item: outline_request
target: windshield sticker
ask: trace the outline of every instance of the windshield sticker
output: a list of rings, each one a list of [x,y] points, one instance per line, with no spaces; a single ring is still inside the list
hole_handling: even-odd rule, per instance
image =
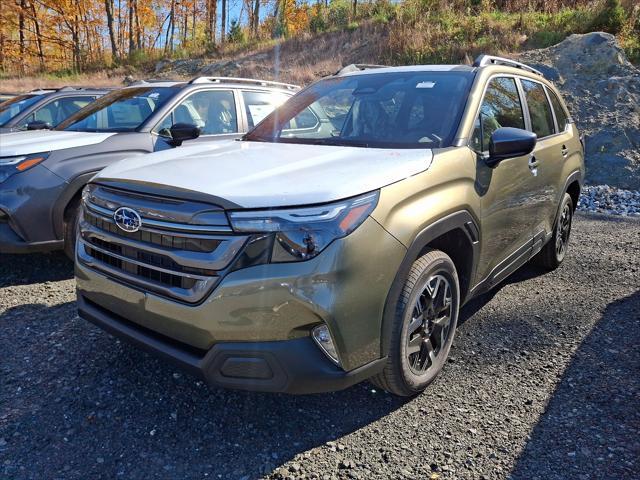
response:
[[[418,89],[422,89],[424,88],[429,89],[434,87],[436,83],[437,82],[431,81],[425,81],[417,84],[416,87]]]

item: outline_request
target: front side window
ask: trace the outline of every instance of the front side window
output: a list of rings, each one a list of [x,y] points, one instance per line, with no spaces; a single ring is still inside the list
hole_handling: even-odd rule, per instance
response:
[[[286,95],[266,92],[252,91],[242,91],[249,130],[259,123],[276,108],[286,101],[287,97]]]
[[[472,148],[479,152],[489,151],[489,143],[491,135],[499,128],[508,127],[524,129],[525,124],[523,111],[515,79],[511,77],[499,77],[491,80],[487,87],[478,118],[476,119],[472,141]]]
[[[170,128],[177,123],[184,123],[194,125],[200,128],[202,135],[218,135],[238,132],[237,117],[233,92],[221,90],[198,91],[190,95],[176,106],[153,130],[161,136],[170,136]]]
[[[103,132],[125,132],[134,131],[147,121],[156,110],[160,108],[179,91],[179,87],[145,87],[129,87],[109,93],[77,112],[59,125],[55,130]]]
[[[552,90],[547,89],[556,117],[559,132],[565,132],[566,128],[569,123],[569,119],[565,110],[556,94]]]
[[[35,121],[42,121],[51,126],[57,125],[93,101],[97,97],[84,95],[86,96],[66,97],[57,99],[45,105],[29,116],[23,123],[22,128],[26,127],[28,123]]]
[[[402,71],[392,72],[370,73],[324,79],[295,95],[271,114],[244,138],[249,141],[257,141],[381,148],[436,148],[450,145],[457,129],[473,76],[471,71]]]
[[[521,81],[529,111],[532,127],[532,131],[537,134],[539,139],[550,135],[554,133],[554,125],[552,111],[546,96],[544,86],[537,82],[522,79]]]
[[[15,97],[0,103],[0,126],[5,126],[8,122],[40,100],[43,96],[35,94],[28,94]]]

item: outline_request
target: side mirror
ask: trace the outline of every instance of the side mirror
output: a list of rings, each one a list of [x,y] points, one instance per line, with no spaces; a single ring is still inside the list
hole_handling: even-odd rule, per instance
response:
[[[50,129],[52,128],[51,124],[41,120],[35,120],[26,124],[26,130],[37,130]]]
[[[181,145],[185,141],[195,139],[199,137],[200,133],[200,128],[194,125],[185,123],[175,123],[169,130],[171,135],[171,139],[167,140],[170,145],[177,147]]]
[[[495,166],[502,160],[526,155],[532,152],[535,147],[537,140],[537,134],[522,129],[507,127],[503,127],[494,131],[490,138],[489,151],[489,156],[486,160],[487,165],[491,167]]]

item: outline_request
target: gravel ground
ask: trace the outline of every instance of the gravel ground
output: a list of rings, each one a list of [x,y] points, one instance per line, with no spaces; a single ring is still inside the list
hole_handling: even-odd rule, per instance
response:
[[[301,397],[213,390],[161,361],[116,340],[75,316],[73,270],[62,255],[3,256],[0,264],[0,479],[93,479],[290,478],[551,479],[640,478],[640,220],[581,214],[574,224],[573,246],[563,267],[549,275],[527,266],[497,291],[473,302],[464,309],[449,365],[426,393],[408,401],[395,398],[365,383],[339,393]]]

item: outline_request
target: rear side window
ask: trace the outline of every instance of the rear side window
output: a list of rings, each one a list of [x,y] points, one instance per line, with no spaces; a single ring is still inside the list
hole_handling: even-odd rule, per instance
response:
[[[527,80],[521,80],[531,119],[532,131],[537,134],[538,138],[542,138],[550,135],[554,133],[554,127],[552,111],[547,99],[543,85],[539,83]]]
[[[563,107],[557,95],[551,90],[547,89],[555,114],[558,126],[559,132],[565,132],[566,128],[569,123],[568,118],[566,111]]]
[[[282,94],[277,94],[265,92],[253,91],[242,91],[249,130],[252,128],[279,106],[286,101],[287,97]]]
[[[525,125],[523,111],[515,79],[510,77],[499,77],[492,79],[489,83],[480,110],[479,116],[476,120],[472,142],[472,148],[477,151],[487,151],[489,147],[489,141],[492,133],[499,128],[510,127],[524,129]]]

